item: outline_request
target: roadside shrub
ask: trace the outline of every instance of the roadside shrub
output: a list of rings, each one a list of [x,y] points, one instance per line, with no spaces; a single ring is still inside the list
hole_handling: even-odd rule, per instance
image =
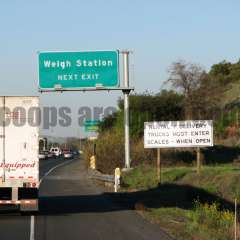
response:
[[[123,129],[111,128],[111,129],[100,132],[98,139],[96,143],[96,161],[97,169],[102,172],[111,174],[116,167],[124,168],[124,138]],[[132,138],[130,144],[130,152],[131,166],[134,167],[145,164],[156,166],[157,153],[156,149],[148,149],[144,148],[144,143],[143,138]],[[184,151],[170,150],[163,149],[161,153],[162,157],[162,163],[164,166],[181,165],[191,165],[194,160],[193,153],[187,150]],[[92,148],[91,143],[86,145],[86,162],[88,163],[93,151]]]
[[[156,160],[156,151],[153,150],[155,149],[145,149],[144,147],[144,143],[142,138],[135,138],[131,143],[131,165],[133,166],[137,166],[141,164],[151,164],[149,165],[155,164]]]
[[[97,169],[104,173],[107,173],[112,174],[117,166],[121,168],[124,167],[124,139],[123,132],[114,128],[110,129],[112,130],[105,131],[100,134],[96,143],[96,165]]]
[[[198,201],[195,201],[194,205],[194,209],[191,214],[192,224],[191,224],[195,230],[197,230],[203,232],[207,232],[211,234],[213,239],[223,240],[232,239],[232,228],[234,221],[234,214],[228,210],[220,210],[219,205],[220,204],[214,203],[210,204],[206,203],[203,204]]]

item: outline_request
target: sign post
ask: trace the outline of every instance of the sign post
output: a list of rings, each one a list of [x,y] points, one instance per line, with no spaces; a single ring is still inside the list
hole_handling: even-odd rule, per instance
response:
[[[125,168],[128,169],[130,168],[130,145],[129,126],[129,91],[123,91],[124,95],[124,123],[125,141]],[[124,81],[124,86],[126,89],[129,88],[129,51],[124,51],[122,52],[123,56],[123,67],[124,75],[123,73]]]
[[[234,202],[235,202],[234,206],[235,204],[235,208],[234,221],[234,240],[237,240],[237,226],[238,228],[237,223],[237,200],[236,197]]]
[[[159,184],[161,184],[161,155],[160,148],[157,148],[157,179]]]
[[[201,152],[200,147],[197,147],[197,173],[200,174],[201,168]]]

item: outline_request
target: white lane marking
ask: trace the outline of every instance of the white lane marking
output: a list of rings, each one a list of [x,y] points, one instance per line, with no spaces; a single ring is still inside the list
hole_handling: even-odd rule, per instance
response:
[[[35,216],[31,216],[30,227],[30,240],[34,240],[35,238]]]
[[[35,216],[33,215],[31,216],[30,225],[30,240],[35,240]],[[69,163],[75,160],[76,159],[72,159],[72,160],[65,162],[62,163],[57,165],[52,168],[47,172],[44,175],[40,180],[39,185],[40,188],[40,185],[44,178],[57,168],[65,165],[68,163]]]
[[[76,159],[72,159],[72,160],[65,162],[59,164],[50,169],[49,171],[45,173],[43,177],[40,179],[39,186],[40,188],[40,185],[44,178],[57,168],[68,164],[69,163],[70,163]]]

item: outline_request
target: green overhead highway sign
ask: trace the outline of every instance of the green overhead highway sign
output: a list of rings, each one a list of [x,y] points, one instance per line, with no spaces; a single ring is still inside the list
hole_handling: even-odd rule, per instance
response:
[[[85,131],[88,132],[97,132],[99,128],[100,121],[96,120],[86,120],[84,124]]]
[[[87,51],[85,52],[40,52],[38,57],[39,63],[39,90],[66,90],[86,88],[104,88],[119,87],[119,51]]]

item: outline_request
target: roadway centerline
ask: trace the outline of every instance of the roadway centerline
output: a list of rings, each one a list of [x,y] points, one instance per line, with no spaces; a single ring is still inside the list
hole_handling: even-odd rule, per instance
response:
[[[40,187],[40,186],[45,177],[47,176],[52,172],[59,167],[66,165],[74,161],[76,159],[71,159],[73,160],[69,160],[66,162],[61,163],[53,167],[44,174],[41,178],[39,182],[39,189]],[[30,240],[35,240],[35,216],[33,215],[31,215],[30,222]]]

